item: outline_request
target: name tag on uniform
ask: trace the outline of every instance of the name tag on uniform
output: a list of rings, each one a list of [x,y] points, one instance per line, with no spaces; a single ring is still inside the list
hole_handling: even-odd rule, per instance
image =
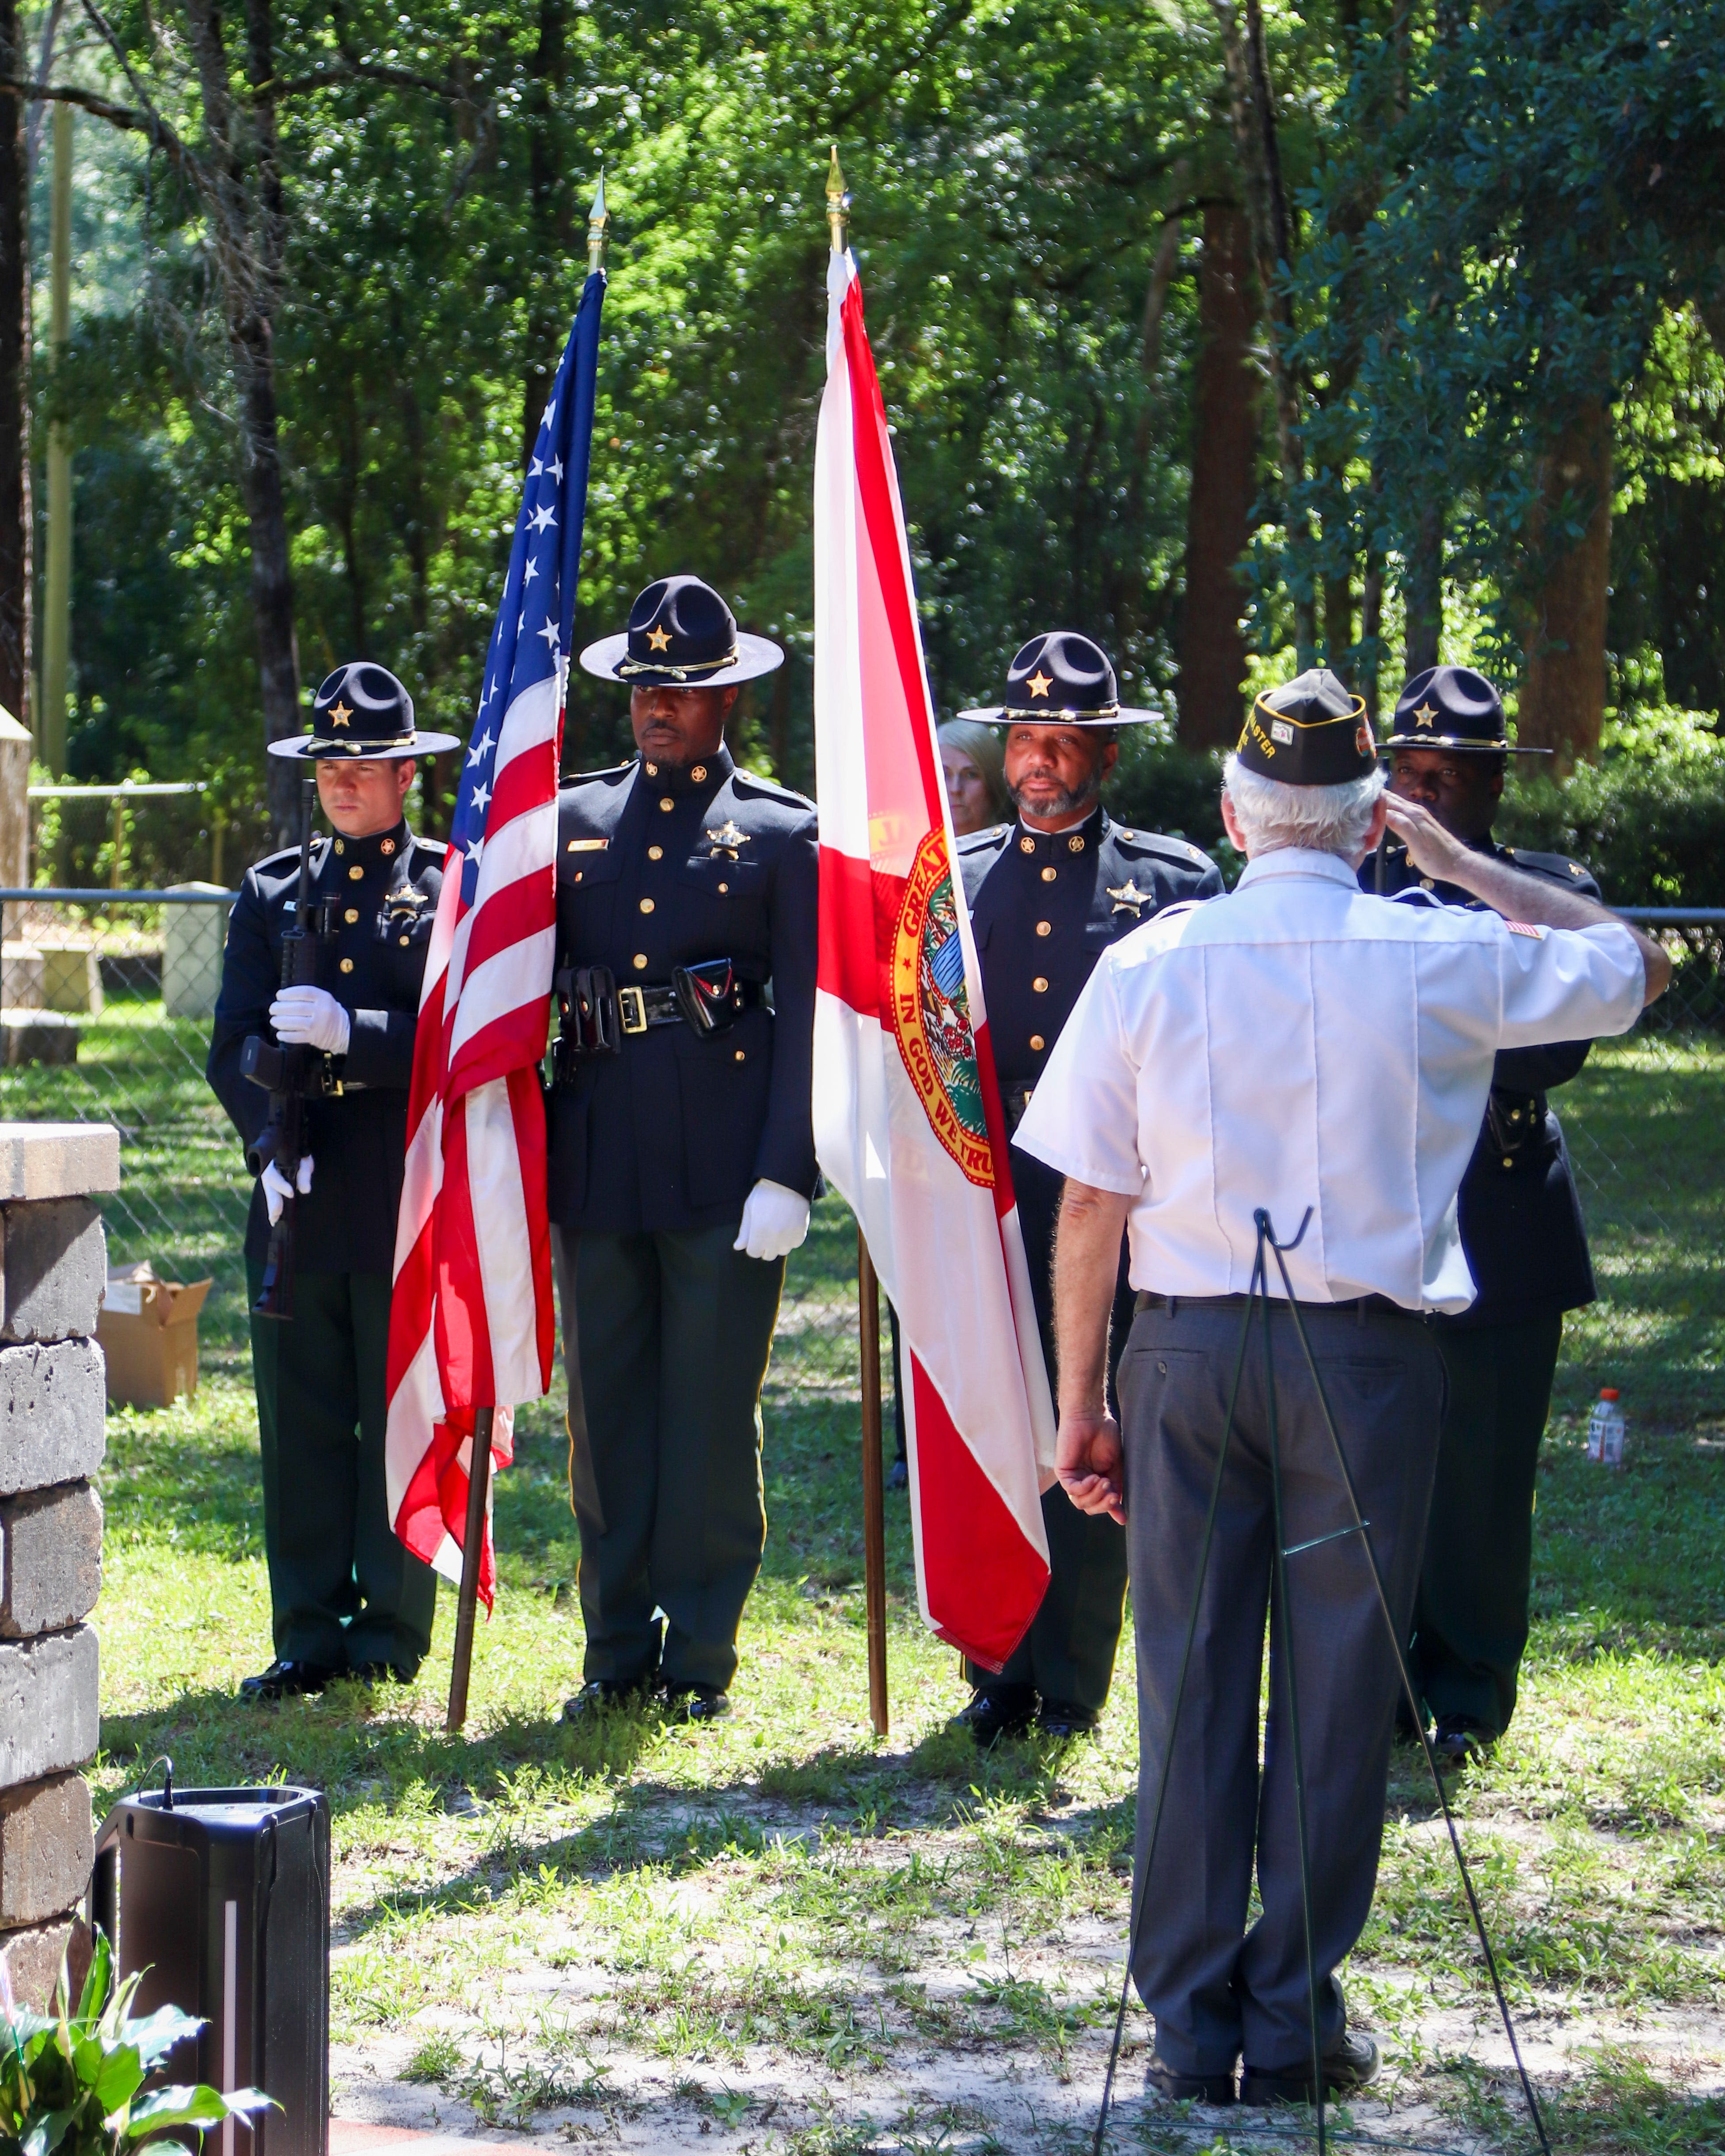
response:
[[[572,853],[603,850],[608,847],[609,840],[608,837],[572,839],[567,843],[566,850]]]

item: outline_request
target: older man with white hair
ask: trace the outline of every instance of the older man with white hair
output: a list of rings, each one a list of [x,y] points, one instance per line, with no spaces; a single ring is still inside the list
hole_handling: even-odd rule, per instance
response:
[[[1670,978],[1664,952],[1590,901],[1471,850],[1414,804],[1387,798],[1363,704],[1318,670],[1256,699],[1224,778],[1224,821],[1249,864],[1231,895],[1161,915],[1103,952],[1050,1058],[1016,1141],[1066,1177],[1055,1265],[1061,1481],[1076,1506],[1127,1522],[1137,1651],[1141,1763],[1135,1983],[1157,2021],[1150,2082],[1169,2097],[1265,2102],[1314,2096],[1307,1956],[1286,1693],[1291,1665],[1302,1735],[1321,2077],[1328,2092],[1359,2087],[1378,2071],[1373,2039],[1349,2030],[1336,1970],[1363,1928],[1375,1886],[1395,1686],[1395,1659],[1312,1379],[1286,1312],[1269,1317],[1289,1615],[1271,1614],[1269,1717],[1260,1768],[1259,1686],[1276,1543],[1265,1351],[1257,1339],[1244,1365],[1183,1702],[1169,1740],[1199,1554],[1240,1353],[1262,1208],[1285,1242],[1307,1226],[1286,1260],[1398,1624],[1405,1630],[1417,1577],[1442,1409],[1443,1373],[1429,1318],[1466,1308],[1475,1292],[1457,1229],[1456,1194],[1477,1136],[1498,1049],[1623,1032]],[[1362,893],[1354,873],[1389,822],[1424,874],[1471,891],[1491,912],[1396,902]],[[1127,1225],[1136,1313],[1120,1372],[1121,1425],[1106,1410],[1107,1327],[1122,1225]],[[1148,1818],[1166,1752],[1167,1800],[1153,1854]],[[1263,1913],[1246,1924],[1255,1866]]]

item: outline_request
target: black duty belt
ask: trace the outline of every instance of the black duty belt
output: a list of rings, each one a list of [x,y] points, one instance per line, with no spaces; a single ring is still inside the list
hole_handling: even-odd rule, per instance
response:
[[[669,984],[617,983],[612,968],[601,965],[565,968],[553,980],[560,1012],[560,1031],[552,1051],[554,1084],[571,1084],[583,1065],[620,1053],[623,1041],[668,1024],[684,1024],[705,1038],[727,1032],[743,1010],[761,1006],[765,1001],[762,983],[741,978],[732,959],[720,958],[674,969]]]
[[[1301,1301],[1300,1308],[1307,1315],[1320,1314],[1327,1311],[1354,1316],[1362,1324],[1368,1317],[1388,1316],[1430,1324],[1434,1313],[1410,1310],[1384,1296],[1376,1293],[1328,1304]],[[1169,1296],[1147,1291],[1137,1293],[1134,1312],[1163,1311],[1172,1317],[1186,1309],[1240,1312],[1250,1299],[1245,1295],[1221,1296]]]

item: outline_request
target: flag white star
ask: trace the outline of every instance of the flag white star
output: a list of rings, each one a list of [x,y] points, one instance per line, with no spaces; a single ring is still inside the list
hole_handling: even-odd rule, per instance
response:
[[[555,457],[550,468],[556,483],[560,486],[563,475],[563,467],[560,459]]]
[[[538,567],[536,562],[531,556],[526,561],[523,578],[523,589],[538,574]]]
[[[556,521],[553,511],[548,505],[542,505],[533,514],[530,521],[531,528],[541,531],[554,526]]]
[[[516,634],[518,639],[522,633],[525,626],[525,612],[523,611],[518,619]]]
[[[542,428],[548,434],[553,425],[557,407],[554,398],[546,408],[542,420]]]
[[[549,650],[555,651],[559,643],[560,635],[559,628],[548,619],[536,633],[546,639]]]
[[[470,752],[469,767],[475,767],[483,762],[492,743],[492,737],[488,728],[478,741],[474,743]]]
[[[480,861],[485,842],[482,835],[472,840],[466,849],[466,859],[477,865]]]
[[[542,475],[545,468],[542,460],[536,454],[531,459],[527,476],[531,479]]]
[[[471,798],[473,808],[482,815],[491,796],[490,790],[482,783],[475,791]]]

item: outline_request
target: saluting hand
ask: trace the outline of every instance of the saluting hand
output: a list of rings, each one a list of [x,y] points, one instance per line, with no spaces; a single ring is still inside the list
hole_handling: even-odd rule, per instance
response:
[[[1123,1455],[1119,1426],[1113,1417],[1104,1413],[1070,1412],[1060,1414],[1056,1444],[1056,1472],[1060,1483],[1076,1508],[1087,1514],[1105,1514],[1123,1525],[1127,1517],[1122,1476]]]
[[[1467,845],[1448,832],[1427,809],[1411,801],[1391,793],[1383,796],[1389,829],[1406,845],[1410,863],[1420,873],[1439,881],[1455,882],[1461,880],[1457,874],[1478,858]]]

